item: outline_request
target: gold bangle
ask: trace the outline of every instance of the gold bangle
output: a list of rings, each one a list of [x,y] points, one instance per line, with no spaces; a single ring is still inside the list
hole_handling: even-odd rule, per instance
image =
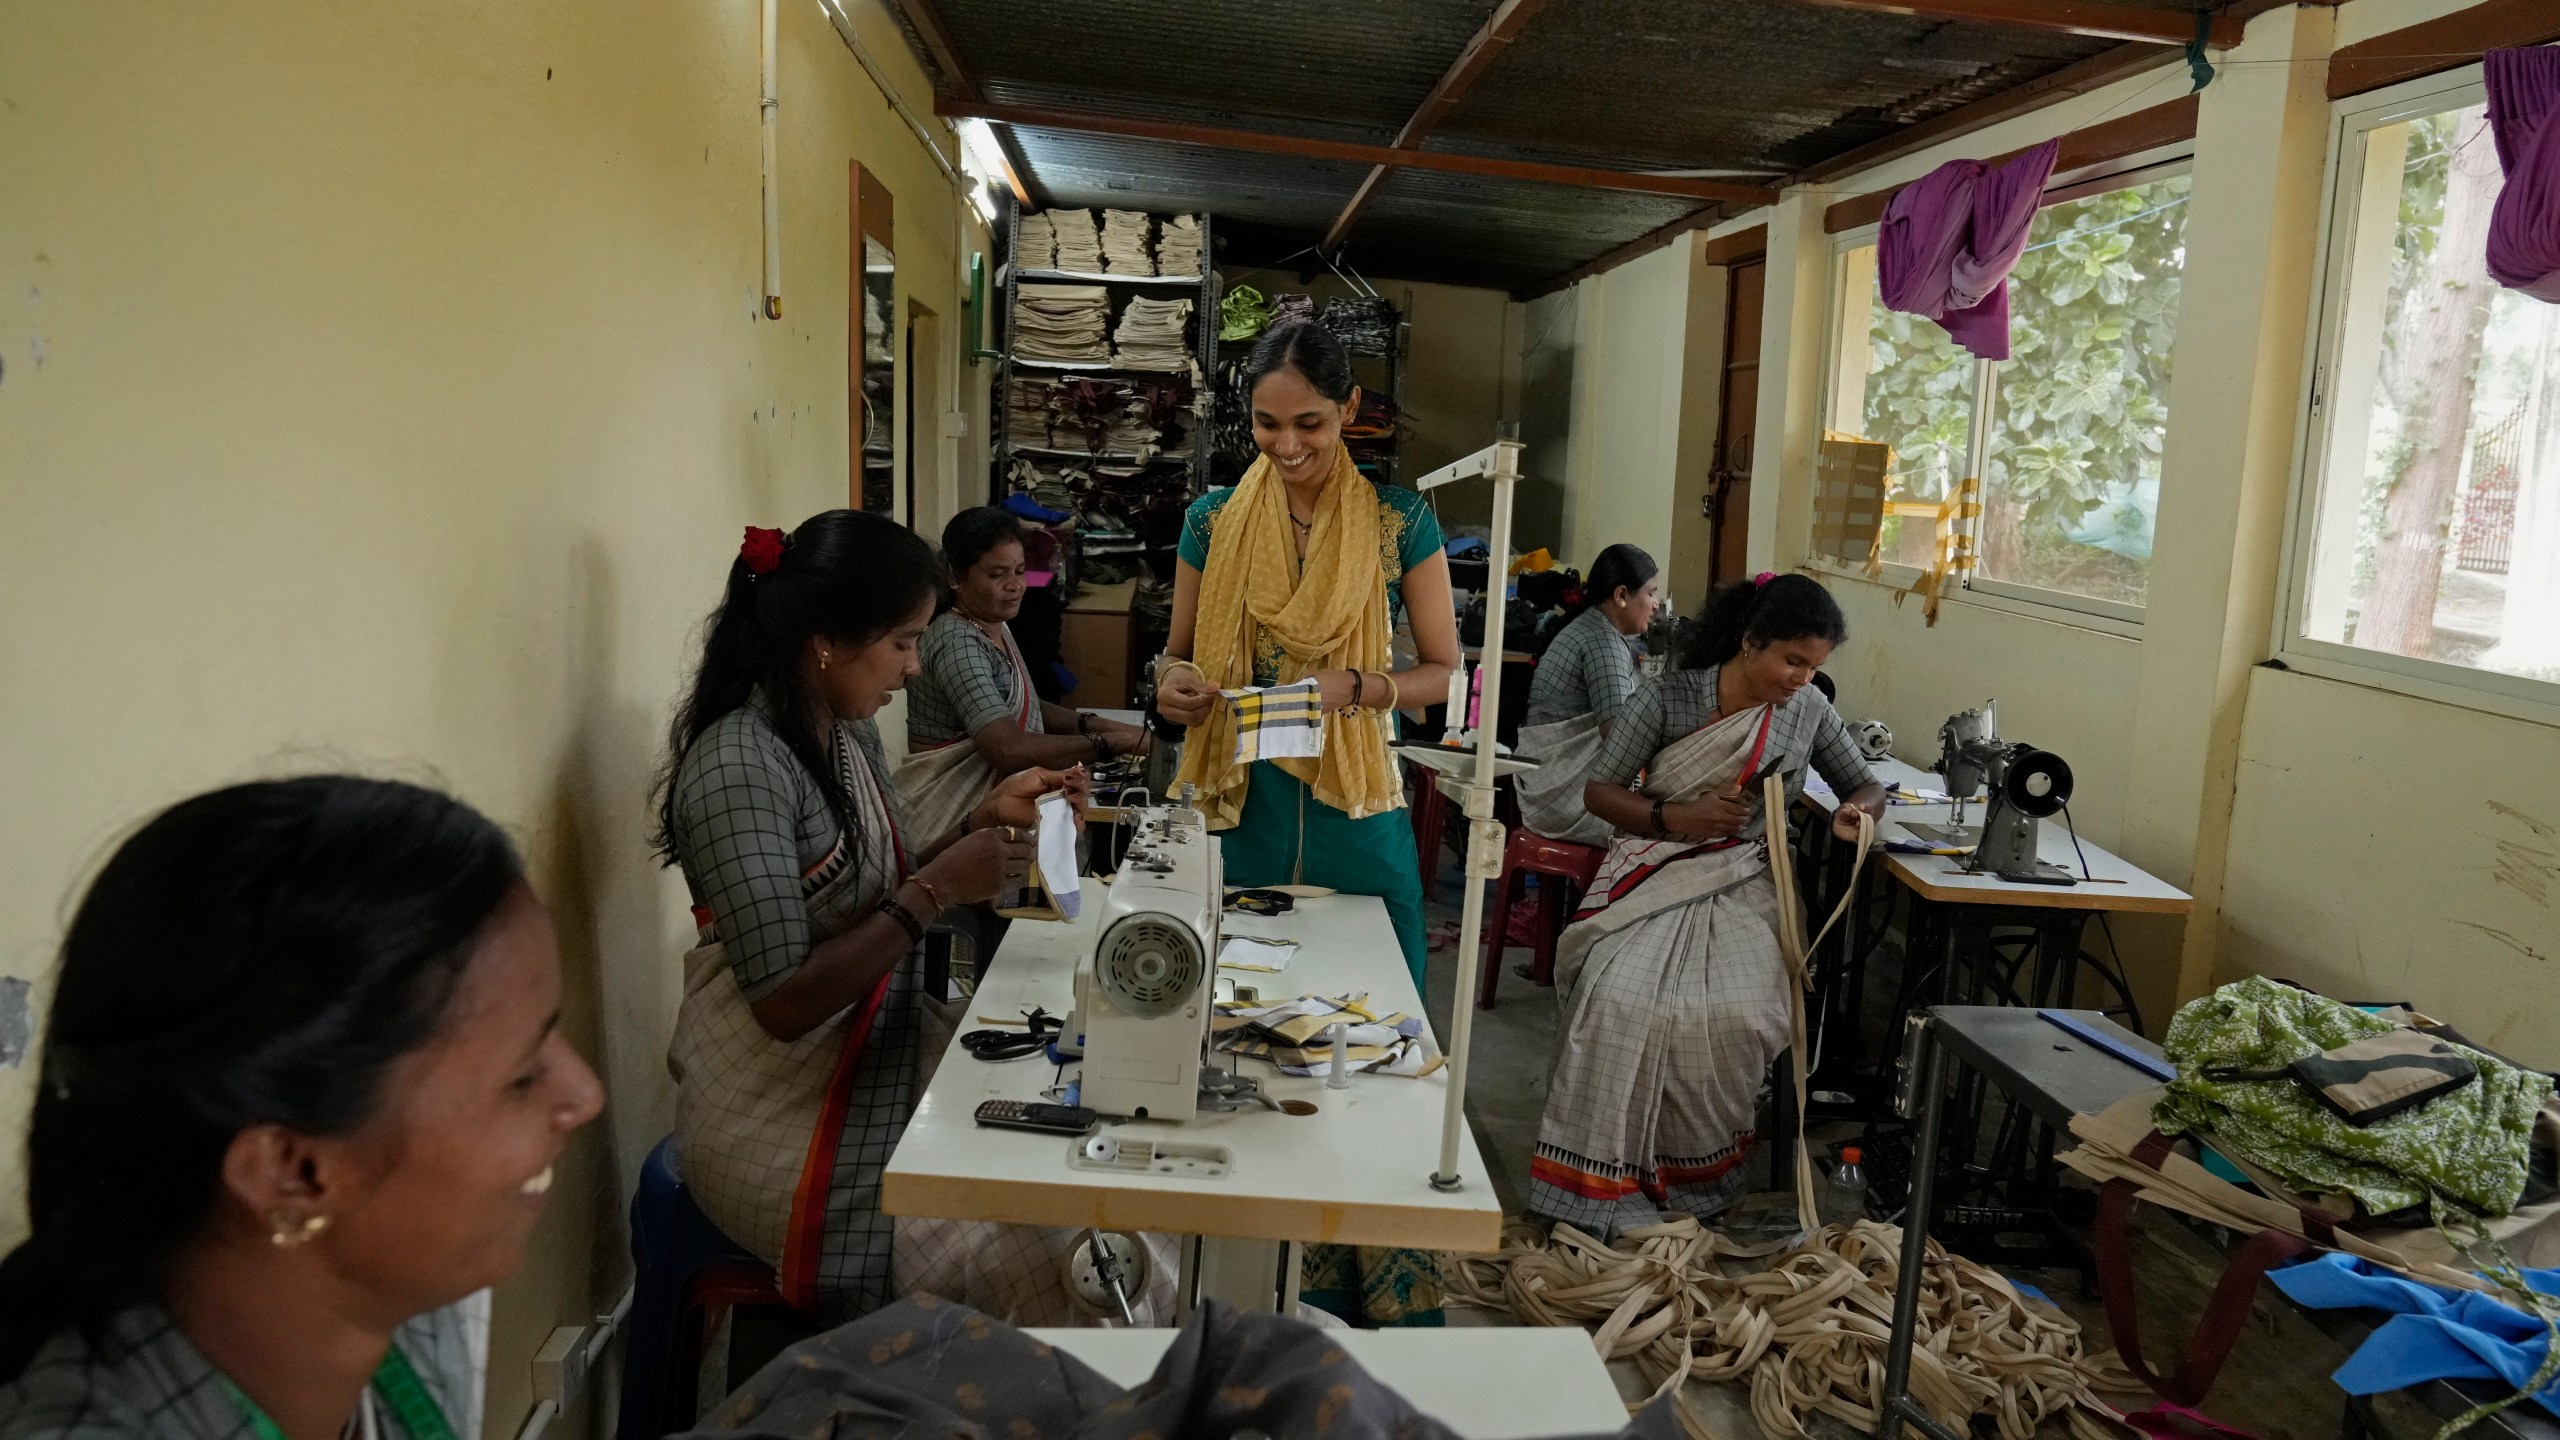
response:
[[[1155,680],[1158,685],[1162,685],[1167,675],[1176,668],[1187,668],[1200,677],[1203,683],[1208,683],[1206,673],[1194,662],[1186,658],[1169,656],[1159,656],[1156,667]]]
[[[1381,708],[1389,711],[1400,710],[1400,685],[1397,681],[1393,672],[1380,672],[1389,687],[1390,697],[1388,704]]]
[[[907,880],[922,890],[937,912],[947,911],[949,907],[935,888],[918,873],[908,876]]]

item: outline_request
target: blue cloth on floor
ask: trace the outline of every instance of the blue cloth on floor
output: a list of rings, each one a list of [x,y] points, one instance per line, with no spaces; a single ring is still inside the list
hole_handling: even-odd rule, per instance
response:
[[[2426,1285],[2344,1254],[2330,1253],[2297,1265],[2268,1272],[2267,1279],[2296,1303],[2313,1309],[2368,1308],[2394,1312],[2332,1376],[2346,1393],[2368,1396],[2442,1378],[2498,1379],[2514,1390],[2530,1382],[2544,1358],[2549,1333],[2543,1321],[2492,1295]],[[2524,1271],[2533,1290],[2560,1296],[2560,1269]],[[2560,1416],[2560,1381],[2534,1398],[2542,1408]]]

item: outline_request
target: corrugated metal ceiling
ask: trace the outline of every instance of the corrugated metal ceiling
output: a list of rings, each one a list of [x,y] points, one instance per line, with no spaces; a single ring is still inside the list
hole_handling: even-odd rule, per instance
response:
[[[2112,48],[2100,39],[1837,9],[1790,0],[1549,0],[1425,142],[1429,149],[1613,169],[1783,172],[1804,167]],[[930,0],[990,102],[1387,145],[1495,7],[1495,0],[1411,0],[1347,5],[1325,0]],[[1347,254],[1367,274],[1521,289],[1556,276],[1700,208],[1693,200],[1400,169],[1380,189],[1352,232]],[[1057,130],[1014,127],[1030,181],[1049,204],[1209,210],[1221,217],[1222,250],[1260,264],[1316,243],[1362,182],[1367,166]],[[2161,11],[2185,11],[2189,0],[2129,0]]]

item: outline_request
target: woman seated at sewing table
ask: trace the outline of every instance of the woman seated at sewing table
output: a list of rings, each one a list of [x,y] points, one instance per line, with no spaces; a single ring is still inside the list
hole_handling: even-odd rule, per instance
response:
[[[1062,768],[1146,753],[1150,740],[1147,731],[1040,699],[1009,627],[1023,605],[1026,561],[1019,520],[1006,509],[990,506],[961,511],[944,527],[942,546],[950,603],[927,628],[920,644],[920,669],[908,687],[907,732],[909,754],[896,779],[909,822],[918,834],[934,834],[983,799],[997,778],[1035,767]]]
[[[507,1279],[522,1263],[569,1135],[601,1111],[603,1087],[559,1029],[562,983],[553,926],[504,831],[462,803],[421,787],[338,775],[236,785],[179,803],[126,838],[89,886],[64,936],[27,1143],[28,1236],[0,1264],[0,1440],[203,1440],[360,1435],[370,1440],[446,1440],[476,1433],[483,1399],[470,1298]]]
[[[1643,635],[1660,599],[1656,563],[1642,548],[1621,542],[1601,551],[1582,586],[1578,612],[1557,631],[1535,665],[1519,748],[1542,763],[1515,779],[1523,821],[1539,835],[1595,846],[1606,846],[1614,831],[1584,808],[1582,791],[1603,735],[1636,691]]]
[[[1847,635],[1833,598],[1809,577],[1764,575],[1715,591],[1679,667],[1645,682],[1607,733],[1586,786],[1586,807],[1616,831],[1607,859],[1560,943],[1555,975],[1565,1020],[1531,1172],[1530,1213],[1606,1237],[1656,1220],[1663,1209],[1711,1217],[1741,1195],[1762,1076],[1788,1042],[1790,966],[1777,939],[1779,896],[1770,876],[1760,778],[1778,772],[1792,798],[1811,764],[1842,798],[1833,831],[1854,840],[1861,813],[1881,818],[1886,799],[1836,713],[1810,680]]]

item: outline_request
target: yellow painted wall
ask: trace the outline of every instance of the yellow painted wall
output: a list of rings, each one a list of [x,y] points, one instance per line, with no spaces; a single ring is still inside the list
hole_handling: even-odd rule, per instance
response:
[[[338,766],[437,780],[510,826],[559,922],[570,979],[569,1030],[608,1078],[613,1108],[572,1152],[531,1266],[497,1301],[488,1419],[511,1434],[528,1409],[527,1359],[552,1325],[590,1315],[624,1283],[620,1215],[637,1164],[671,1119],[663,1059],[687,928],[680,884],[646,853],[647,793],[673,691],[744,523],[790,523],[845,496],[846,164],[859,157],[897,194],[901,286],[957,326],[964,225],[952,191],[812,0],[782,6],[784,321],[761,320],[756,3],[455,0],[424,7],[299,2],[213,7],[128,0],[21,0],[0,12],[0,752],[0,974],[42,979],[67,899],[119,834],[154,809],[210,785],[282,771]],[[0,1243],[15,1243],[28,1069],[0,1071]],[[930,93],[877,0],[860,0],[854,22],[912,104]],[[979,441],[941,442],[926,423],[945,494],[984,474]],[[946,397],[983,390],[946,355]]]

